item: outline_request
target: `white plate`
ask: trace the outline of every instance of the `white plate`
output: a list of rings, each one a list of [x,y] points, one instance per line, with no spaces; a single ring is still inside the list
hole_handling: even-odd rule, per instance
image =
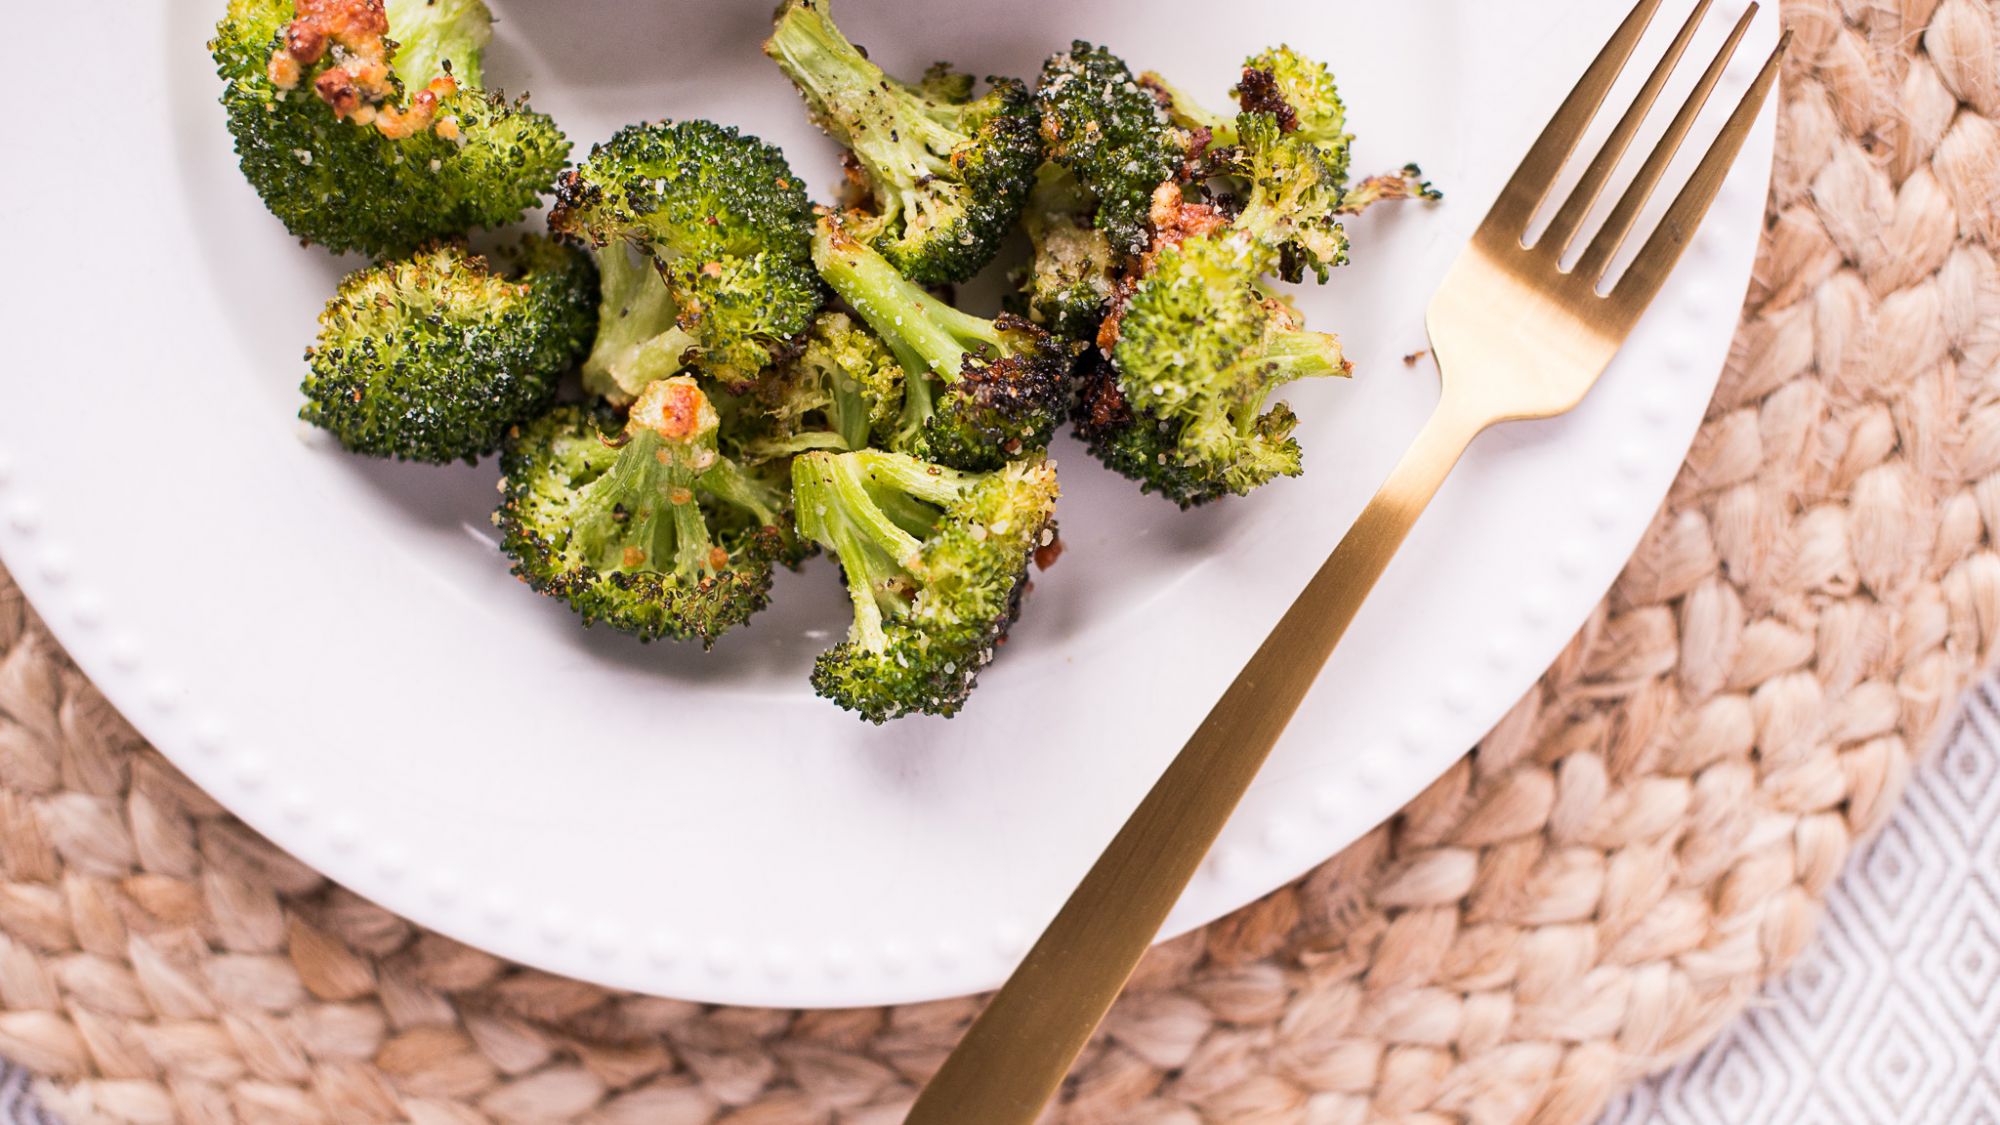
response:
[[[1220,100],[1242,56],[1280,38],[1332,59],[1344,83],[1364,172],[1418,159],[1451,197],[1443,208],[1386,210],[1355,224],[1357,264],[1304,301],[1316,324],[1344,332],[1359,378],[1298,389],[1309,475],[1192,516],[1137,493],[1063,445],[1067,546],[965,716],[874,729],[811,697],[804,673],[846,621],[835,570],[824,563],[781,583],[775,609],[712,656],[585,631],[509,578],[488,526],[494,471],[397,467],[349,457],[295,423],[299,355],[343,263],[298,247],[264,211],[234,168],[203,43],[220,0],[134,6],[113,21],[86,5],[31,5],[22,42],[92,44],[90,82],[61,51],[18,52],[17,88],[62,92],[63,111],[0,117],[14,172],[0,191],[16,240],[2,311],[10,368],[0,392],[0,545],[11,570],[79,662],[129,718],[208,791],[300,858],[395,911],[496,953],[586,979],[685,998],[768,1005],[866,1005],[966,993],[998,982],[1390,467],[1436,397],[1419,315],[1426,296],[1541,123],[1619,19],[1598,0],[1233,5],[1227,22],[1194,0],[1007,5],[844,0],[842,23],[900,73],[942,56],[982,72],[1028,73],[1073,35],[1097,39]],[[1378,591],[1168,929],[1179,933],[1253,899],[1332,854],[1431,782],[1529,687],[1621,568],[1680,464],[1723,363],[1758,237],[1772,144],[1768,118],[1681,273],[1586,407],[1566,419],[1491,433],[1469,456]],[[489,75],[528,89],[586,145],[629,119],[710,115],[779,141],[817,187],[834,181],[833,156],[757,48],[770,4],[506,1]],[[1767,15],[1723,90],[1732,101],[1777,31]],[[1685,4],[1669,5],[1647,51],[1662,45]],[[1173,8],[1207,13],[1190,36]]]

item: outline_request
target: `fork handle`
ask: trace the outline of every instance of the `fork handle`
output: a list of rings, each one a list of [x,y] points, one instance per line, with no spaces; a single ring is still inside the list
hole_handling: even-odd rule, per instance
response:
[[[1128,979],[1230,817],[1364,600],[1466,447],[1490,421],[1454,398],[1449,392],[1396,469],[1131,816],[1027,955],[922,1092],[907,1120],[912,1125],[1027,1125],[1035,1121]]]

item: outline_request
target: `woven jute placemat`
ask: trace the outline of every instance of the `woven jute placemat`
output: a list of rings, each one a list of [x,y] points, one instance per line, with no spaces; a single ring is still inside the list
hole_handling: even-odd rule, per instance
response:
[[[1817,903],[1855,844],[1893,805],[1911,764],[2000,631],[2000,278],[2000,0],[1789,0],[1783,19],[1798,34],[1788,68],[1769,235],[1741,334],[1707,422],[1669,501],[1619,584],[1539,685],[1476,750],[1394,820],[1298,883],[1149,957],[1051,1118],[1068,1122],[1586,1121],[1622,1084],[1698,1049],[1811,939]],[[978,1008],[975,1000],[835,1013],[724,1009],[612,993],[511,965],[415,927],[331,884],[245,829],[179,775],[102,701],[0,575],[0,1052],[44,1075],[43,1096],[68,1121],[313,1121],[894,1122]]]

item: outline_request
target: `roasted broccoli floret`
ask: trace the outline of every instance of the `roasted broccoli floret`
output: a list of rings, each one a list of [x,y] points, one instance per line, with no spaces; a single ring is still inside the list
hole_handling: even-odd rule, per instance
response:
[[[1325,282],[1331,269],[1346,262],[1347,238],[1337,217],[1358,213],[1376,202],[1395,198],[1440,199],[1415,165],[1349,188],[1352,136],[1346,131],[1345,110],[1329,68],[1281,45],[1248,58],[1234,93],[1241,110],[1233,119],[1215,115],[1153,73],[1141,80],[1160,99],[1169,117],[1186,128],[1205,130],[1209,135],[1200,172],[1210,195],[1231,201],[1236,225],[1281,252],[1280,274],[1295,282],[1309,272]]]
[[[386,256],[405,254],[431,240],[515,221],[552,187],[569,154],[569,144],[551,119],[482,89],[481,53],[491,34],[491,16],[482,0],[306,0],[232,0],[209,46],[225,85],[222,99],[243,172],[271,210],[296,237],[334,249]]]
[[[590,346],[596,278],[587,256],[544,239],[528,239],[500,272],[459,244],[442,244],[347,276],[321,316],[318,342],[309,351],[301,418],[332,433],[347,449],[369,455],[433,463],[475,459],[496,449],[509,426],[538,412],[550,402],[558,380]]]
[[[1122,253],[1137,255],[1147,248],[1150,238],[1149,212],[1153,195],[1162,183],[1179,177],[1190,154],[1191,138],[1185,130],[1176,127],[1154,95],[1139,85],[1123,60],[1105,49],[1077,40],[1068,51],[1051,57],[1044,65],[1036,97],[1041,111],[1041,132],[1047,158],[1072,173],[1082,190],[1097,201],[1094,226]]]
[[[901,420],[906,377],[900,361],[870,330],[842,312],[825,312],[817,319],[799,356],[759,380],[750,397],[757,417],[740,427],[751,435],[745,444],[748,454],[756,460],[772,460],[815,449],[854,450],[893,442]]]
[[[1045,449],[1067,408],[1067,353],[1053,337],[1022,318],[1006,314],[990,321],[953,309],[901,274],[882,254],[848,234],[842,216],[827,214],[820,219],[814,243],[815,261],[823,278],[862,317],[897,357],[905,371],[903,411],[891,448],[969,472],[987,470]]]
[[[663,638],[700,641],[706,646],[765,607],[775,566],[797,563],[804,553],[790,530],[788,480],[771,479],[743,467],[719,452],[720,417],[693,377],[677,376],[650,384],[635,402],[622,431],[609,430],[609,416],[565,404],[513,432],[502,450],[503,502],[495,518],[516,574],[537,591],[566,601],[589,624],[601,623],[648,641]]]
[[[810,257],[812,215],[801,183],[777,148],[710,121],[631,125],[594,149],[584,165],[563,177],[550,227],[598,248],[605,283],[603,331],[585,375],[590,389],[622,403],[650,382],[695,365],[725,383],[744,384],[792,347],[824,300]],[[636,247],[660,281],[647,278],[626,247]]]
[[[1164,251],[1123,308],[1110,361],[1087,380],[1078,410],[1078,434],[1107,466],[1184,507],[1250,492],[1277,477],[1301,473],[1301,450],[1291,434],[1298,420],[1284,404],[1266,408],[1271,395],[1285,384],[1304,378],[1349,374],[1349,367],[1334,336],[1305,331],[1294,308],[1265,290],[1258,280],[1273,261],[1272,252],[1240,234],[1191,238]]]
[[[1216,116],[1154,74],[1136,82],[1122,59],[1080,41],[1045,64],[1038,96],[1045,147],[1052,163],[1074,174],[1073,187],[1052,176],[1046,165],[1026,215],[1037,258],[1023,288],[1031,317],[1077,339],[1103,319],[1118,291],[1144,275],[1156,251],[1182,238],[1232,228],[1268,246],[1276,255],[1273,271],[1294,282],[1311,273],[1322,281],[1347,258],[1348,241],[1340,219],[1378,199],[1429,191],[1414,179],[1369,181],[1369,191],[1349,193],[1346,180],[1351,139],[1344,129],[1344,110],[1328,69],[1281,46],[1249,59],[1235,92],[1242,109],[1234,118]]]
[[[792,472],[801,534],[835,553],[844,572],[856,616],[847,641],[818,658],[811,681],[819,694],[877,723],[912,714],[952,715],[959,710],[1021,609],[1030,558],[1054,540],[1053,511],[1059,491],[1053,466],[1038,456],[985,474],[960,472],[897,453],[869,450],[847,453],[812,452],[795,459]]]
[[[1285,48],[1278,48],[1249,59],[1235,93],[1243,109],[1232,119],[1213,114],[1154,73],[1143,80],[1175,123],[1205,136],[1200,169],[1186,186],[1187,193],[1222,203],[1232,224],[1279,253],[1277,271],[1290,281],[1300,281],[1308,270],[1325,282],[1332,268],[1345,264],[1348,244],[1341,222],[1351,139],[1342,129],[1345,115],[1329,71]],[[1154,218],[1157,223],[1159,196],[1155,194]]]
[[[1124,260],[1095,222],[1097,203],[1067,169],[1052,163],[1042,166],[1023,221],[1034,247],[1034,256],[1022,282],[1019,307],[1031,320],[1066,341],[1085,342],[1095,335],[1118,282]]]
[[[1306,57],[1282,44],[1246,59],[1238,86],[1232,91],[1244,111],[1271,114],[1285,133],[1294,133],[1310,143],[1339,151],[1341,157],[1337,170],[1344,181],[1346,170],[1344,156],[1353,139],[1345,129],[1345,109],[1332,73],[1326,65]]]
[[[1238,117],[1238,143],[1229,151],[1228,168],[1242,179],[1241,208],[1231,226],[1276,251],[1280,258],[1277,272],[1289,281],[1300,281],[1308,270],[1324,283],[1332,269],[1347,263],[1349,242],[1340,218],[1346,201],[1344,173],[1336,167],[1331,151],[1303,140],[1301,134],[1284,132],[1275,116],[1247,111]]]
[[[1263,286],[1266,274],[1297,282],[1309,273],[1323,281],[1347,259],[1348,241],[1340,219],[1386,197],[1437,198],[1414,167],[1350,190],[1347,180],[1351,139],[1330,71],[1281,46],[1248,59],[1235,91],[1241,110],[1232,119],[1213,114],[1154,74],[1141,80],[1171,120],[1192,135],[1181,176],[1161,183],[1150,198],[1148,250],[1119,274],[1098,340],[1102,351],[1087,355],[1076,410],[1078,433],[1105,464],[1185,507],[1251,491],[1277,477],[1301,472],[1301,450],[1291,435],[1298,420],[1283,404],[1265,408],[1272,393],[1291,380],[1349,372],[1334,337],[1306,331],[1295,309]]]
[[[991,260],[1019,217],[1041,158],[1034,101],[1021,81],[989,78],[990,92],[974,101],[969,80],[936,67],[915,87],[889,77],[841,34],[828,15],[826,0],[784,0],[765,49],[799,88],[817,125],[852,152],[865,188],[869,217],[855,229],[910,278],[926,285],[965,281]]]
[[[1238,117],[1238,143],[1224,152],[1217,167],[1224,175],[1236,177],[1236,213],[1231,226],[1279,252],[1277,272],[1288,281],[1301,281],[1308,272],[1324,283],[1333,269],[1347,263],[1349,242],[1341,217],[1358,214],[1376,203],[1392,199],[1441,199],[1414,164],[1350,187],[1346,178],[1347,146],[1324,146],[1308,142],[1302,132],[1286,132],[1271,114],[1246,112]]]

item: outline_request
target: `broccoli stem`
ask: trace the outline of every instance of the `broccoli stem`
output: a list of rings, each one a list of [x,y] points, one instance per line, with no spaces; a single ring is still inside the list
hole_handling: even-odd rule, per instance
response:
[[[781,490],[747,473],[732,460],[718,458],[713,465],[698,476],[698,485],[702,492],[750,513],[761,526],[776,526],[785,504],[785,498]]]
[[[635,405],[625,431],[625,444],[610,471],[584,489],[574,526],[578,545],[593,566],[605,572],[638,571],[668,572],[663,562],[672,559],[672,573],[689,576],[713,574],[723,569],[699,499],[702,491],[739,505],[773,523],[770,499],[717,453],[718,415],[692,379],[677,378],[650,385]]]
[[[855,613],[850,639],[870,652],[886,651],[885,616],[900,616],[907,607],[908,573],[901,561],[916,561],[921,554],[922,542],[890,519],[872,499],[859,466],[841,457],[807,456],[794,461],[794,495],[800,533],[834,550],[841,565]]]
[[[1350,375],[1352,369],[1345,359],[1338,337],[1330,334],[1297,329],[1275,332],[1268,341],[1266,359],[1278,381],[1289,382],[1307,378]]]
[[[888,75],[854,46],[826,14],[824,4],[810,0],[790,0],[778,18],[766,50],[803,93],[814,120],[835,139],[849,148],[873,176],[879,190],[892,196],[876,200],[884,218],[893,219],[913,206],[925,179],[950,172],[948,157],[959,139],[931,116],[925,100]]]
[[[591,565],[602,571],[667,571],[666,560],[671,560],[674,573],[693,574],[708,572],[708,557],[713,545],[694,495],[697,474],[688,458],[657,434],[640,428],[632,435],[609,472],[590,485],[580,499],[574,535]],[[659,519],[659,505],[668,505],[671,518]]]
[[[906,379],[904,406],[899,428],[899,442],[905,445],[919,433],[935,412],[935,394],[931,379],[927,374],[917,370]],[[905,363],[906,370],[911,365]]]
[[[584,370],[587,385],[614,400],[628,401],[653,382],[676,375],[688,367],[684,357],[698,343],[691,334],[675,326],[656,336],[650,336],[600,356],[594,353]]]
[[[969,354],[1002,345],[994,323],[958,311],[909,280],[879,253],[842,232],[835,221],[822,220],[814,246],[815,261],[824,279],[876,331],[912,375],[931,374],[948,382],[957,382]]]
[[[650,256],[636,253],[623,243],[614,243],[596,254],[603,285],[596,341],[582,368],[586,389],[618,402],[629,402],[651,383],[677,374],[686,369],[685,357],[700,341],[677,324],[678,304]]]
[[[390,36],[398,45],[392,59],[392,68],[408,94],[414,94],[448,71],[462,84],[475,89],[483,88],[482,55],[492,36],[492,16],[483,0],[385,0],[385,12]]]
[[[965,489],[969,477],[903,455],[871,450],[845,456],[807,455],[794,462],[794,495],[800,533],[832,549],[842,565],[856,614],[851,640],[872,653],[882,653],[888,645],[883,621],[907,615],[916,581],[924,572],[923,541],[934,530],[942,509]]]
[[[913,536],[928,537],[934,530],[939,518],[938,509],[904,493],[896,492],[886,492],[878,488],[871,488],[870,495],[890,521]]]
[[[1298,329],[1278,329],[1267,338],[1264,352],[1257,362],[1263,390],[1235,403],[1227,413],[1237,433],[1249,433],[1254,430],[1271,394],[1282,386],[1302,379],[1351,375],[1351,368],[1345,359],[1338,338],[1330,334]]]
[[[941,508],[960,496],[977,478],[977,474],[970,474],[933,465],[907,455],[876,450],[865,450],[851,458],[865,473],[871,493],[887,492],[891,494],[910,497]]]
[[[667,500],[673,517],[675,548],[675,574],[690,575],[711,573],[719,569],[712,564],[714,546],[699,503],[695,496],[691,476],[685,484],[679,482],[685,474],[678,472],[671,475],[676,482],[670,490]]]
[[[815,451],[845,452],[855,448],[846,437],[837,432],[824,432],[816,431],[800,434],[780,440],[760,439],[750,443],[750,450],[761,459],[775,460]]]
[[[871,413],[869,403],[860,393],[859,388],[845,379],[835,379],[829,417],[844,449],[855,450],[865,448],[869,443],[871,428]]]

